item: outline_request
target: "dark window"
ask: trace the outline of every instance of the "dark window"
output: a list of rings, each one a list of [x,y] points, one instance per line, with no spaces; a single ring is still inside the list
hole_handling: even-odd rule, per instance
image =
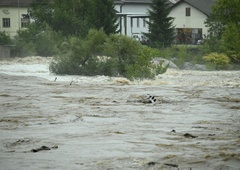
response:
[[[27,27],[27,26],[30,22],[30,18],[28,14],[22,14],[21,22],[21,26],[22,28]]]
[[[191,8],[186,8],[186,16],[190,16],[191,14]]]
[[[137,27],[139,27],[139,18],[137,18]]]
[[[7,28],[5,27],[10,27],[10,18],[4,18],[2,19],[3,23],[2,22],[3,27]]]

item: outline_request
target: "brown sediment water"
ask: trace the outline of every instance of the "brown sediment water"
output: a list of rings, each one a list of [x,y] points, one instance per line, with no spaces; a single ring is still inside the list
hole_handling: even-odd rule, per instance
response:
[[[240,163],[240,71],[205,71],[169,70],[164,74],[158,76],[155,80],[129,81],[127,79],[102,76],[87,77],[83,76],[57,76],[49,73],[48,65],[52,58],[29,57],[21,59],[14,59],[10,61],[0,61],[0,169],[17,169],[21,170],[30,169],[104,169],[127,169],[131,170],[148,169],[239,169]],[[140,102],[148,94],[153,96],[157,99],[155,104]]]

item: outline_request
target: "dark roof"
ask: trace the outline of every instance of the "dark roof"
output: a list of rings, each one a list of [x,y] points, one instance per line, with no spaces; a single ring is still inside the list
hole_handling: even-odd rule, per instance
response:
[[[183,2],[185,2],[194,7],[208,16],[210,15],[211,11],[211,5],[213,4],[213,0],[181,0],[177,2],[173,7],[173,8]]]
[[[19,7],[17,6],[22,7],[29,7],[33,1],[34,0],[0,0],[0,7]],[[152,0],[114,0],[114,4],[151,4],[152,2]],[[171,3],[171,0],[167,0],[170,1]],[[179,0],[174,0],[177,1]]]
[[[152,2],[152,0],[114,0],[114,3],[117,4],[151,4]],[[175,1],[175,2],[179,0],[167,0],[165,0],[170,2],[173,3]]]
[[[152,3],[152,0],[114,0],[114,3],[117,4],[137,4],[135,3],[140,4],[148,4]]]
[[[33,0],[0,0],[0,7],[29,7],[31,4]]]

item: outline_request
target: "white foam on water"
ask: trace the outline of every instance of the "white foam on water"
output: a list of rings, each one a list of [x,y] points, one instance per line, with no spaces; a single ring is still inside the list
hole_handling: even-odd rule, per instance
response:
[[[1,79],[0,98],[0,164],[2,169],[17,169],[21,170],[30,169],[128,169],[136,170],[141,169],[168,169],[173,167],[167,165],[176,164],[181,169],[236,169],[240,167],[239,130],[240,117],[239,108],[239,81],[240,71],[199,71],[169,70],[164,74],[157,76],[155,80],[136,80],[132,82],[122,77],[95,76],[91,77],[84,76],[54,75],[49,72],[49,64],[53,58],[31,57],[0,60],[0,75]],[[147,94],[154,95],[157,100],[155,104],[137,102],[142,96]],[[32,153],[31,150],[43,146],[52,147],[57,144],[58,148]],[[184,137],[188,133],[198,137],[195,138]],[[73,86],[68,84],[73,81]]]
[[[63,81],[70,82],[72,81],[76,83],[108,83],[131,84],[154,85],[163,85],[186,86],[227,86],[240,87],[240,71],[204,71],[182,70],[176,70],[168,69],[166,73],[156,76],[156,79],[152,80],[137,80],[130,82],[124,78],[120,78],[104,76],[87,76],[65,75],[54,75],[49,72],[49,64],[53,59],[50,57],[41,57],[35,56],[37,57],[16,58],[5,60],[0,60],[0,73],[3,73],[11,75],[26,76],[34,76],[44,78],[50,81],[54,81],[56,76],[58,81]]]

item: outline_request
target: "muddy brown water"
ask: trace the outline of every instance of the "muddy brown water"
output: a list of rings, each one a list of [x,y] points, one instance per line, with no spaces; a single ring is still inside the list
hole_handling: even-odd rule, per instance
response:
[[[33,63],[18,65],[12,61],[8,63],[3,62],[0,66],[0,169],[17,169],[21,170],[30,169],[103,169],[149,170],[158,169],[240,169],[240,87],[239,72],[207,72],[171,71],[158,77],[156,80],[128,82],[127,80],[118,78],[80,77],[59,76],[54,83],[55,76],[48,73],[43,63],[32,68]],[[139,103],[139,99],[147,94],[154,95],[157,100],[156,104]],[[73,79],[74,83],[69,85]]]

